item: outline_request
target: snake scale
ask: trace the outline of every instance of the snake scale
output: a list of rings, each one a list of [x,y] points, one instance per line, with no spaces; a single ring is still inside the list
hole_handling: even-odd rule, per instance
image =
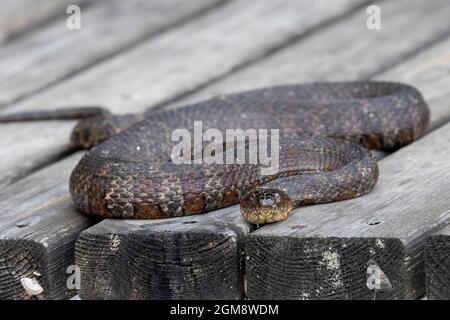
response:
[[[292,209],[302,205],[331,202],[357,197],[370,191],[377,182],[378,170],[376,159],[368,149],[396,150],[423,135],[429,124],[430,111],[420,92],[408,85],[391,82],[360,81],[356,82],[327,82],[280,86],[220,96],[182,108],[159,112],[148,111],[142,114],[113,115],[101,108],[82,108],[43,113],[33,113],[0,117],[1,122],[50,118],[82,118],[72,132],[71,143],[78,148],[93,148],[85,154],[71,174],[70,181],[70,193],[77,208],[87,215],[118,218],[152,219],[184,216],[202,213],[239,203],[245,220],[258,225],[286,219]],[[261,175],[262,165],[257,163],[205,164],[174,164],[170,156],[175,144],[170,138],[175,129],[184,128],[192,132],[195,121],[202,121],[203,130],[213,128],[223,131],[230,128],[251,129],[279,129],[279,171],[271,175]]]

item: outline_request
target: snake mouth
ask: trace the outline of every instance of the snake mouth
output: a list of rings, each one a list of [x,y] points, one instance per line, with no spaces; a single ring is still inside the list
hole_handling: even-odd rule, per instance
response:
[[[276,189],[256,189],[243,196],[240,202],[240,209],[245,221],[254,224],[261,225],[286,220],[293,207],[293,202],[289,196],[283,191]]]

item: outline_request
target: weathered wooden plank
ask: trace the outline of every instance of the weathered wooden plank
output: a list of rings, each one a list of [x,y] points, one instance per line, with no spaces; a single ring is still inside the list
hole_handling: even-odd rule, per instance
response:
[[[67,267],[74,264],[74,249],[75,241],[80,232],[93,224],[93,220],[89,219],[78,212],[72,206],[68,192],[68,181],[70,170],[81,157],[80,153],[71,156],[64,161],[48,167],[4,189],[0,194],[0,248],[0,299],[56,299],[65,298],[67,293],[66,280],[69,275],[66,272]],[[44,290],[41,294],[34,296],[28,294],[20,282],[25,278],[35,279]]]
[[[129,112],[139,111],[195,89],[266,53],[307,32],[328,19],[338,16],[360,4],[359,0],[320,1],[308,2],[290,0],[270,1],[262,1],[249,6],[247,1],[239,0],[228,4],[181,27],[151,39],[141,45],[54,87],[8,108],[9,113],[27,110],[84,104],[92,105],[96,104],[105,105],[114,111]],[[66,148],[73,122],[46,124],[45,130],[36,130],[37,126],[28,123],[0,125],[0,153],[7,157],[6,165],[0,167],[0,187],[6,185],[32,170],[36,162],[40,164],[51,161]],[[12,145],[17,150],[21,150],[18,154],[9,151]],[[58,134],[48,134],[52,130],[57,130]],[[18,131],[24,139],[16,138]]]
[[[75,259],[81,271],[81,290],[80,295],[82,299],[239,299],[243,297],[242,269],[243,265],[243,239],[249,233],[248,226],[234,208],[227,208],[203,215],[174,219],[142,221],[136,220],[108,220],[84,231],[77,240]]]
[[[0,171],[0,190],[4,187],[29,174],[39,168],[58,159],[62,158],[69,148],[68,139],[71,130],[67,126],[73,125],[74,122],[37,122],[24,125],[9,124],[0,126],[0,131],[2,131],[0,153],[1,160]],[[34,136],[29,135],[34,131]],[[26,127],[28,130],[20,130]],[[60,140],[64,136],[65,141]]]
[[[340,23],[324,29],[306,38],[263,60],[259,61],[220,80],[166,107],[170,108],[190,102],[207,99],[213,96],[239,91],[290,83],[297,83],[315,81],[335,81],[363,79],[400,61],[405,75],[404,81],[411,80],[418,85],[427,86],[427,80],[415,77],[410,65],[404,64],[405,60],[420,49],[427,48],[427,54],[413,60],[415,66],[426,66],[427,62],[417,63],[419,59],[426,58],[432,68],[434,58],[434,66],[444,68],[429,75],[433,81],[441,81],[448,67],[448,61],[445,57],[448,41],[434,50],[428,50],[436,39],[440,39],[450,31],[450,21],[442,22],[450,13],[450,7],[445,0],[419,1],[400,0],[402,1],[387,1],[379,3],[382,19],[381,30],[367,30],[366,23],[365,7]],[[411,21],[421,21],[420,26]],[[426,73],[429,68],[420,71]],[[439,90],[433,90],[436,94]]]
[[[52,19],[57,16],[64,16],[68,5],[82,5],[87,3],[89,1],[83,0],[64,0],[60,1],[48,0],[42,0],[38,1],[32,0],[5,0],[0,3],[0,43],[8,41],[28,31],[31,31],[38,27],[42,24]]]
[[[411,59],[409,59],[407,63],[403,63],[376,76],[379,79],[404,82],[416,86],[423,94],[431,109],[431,122],[430,131],[446,123],[450,120],[450,110],[448,103],[450,96],[450,92],[448,89],[449,83],[450,61],[450,36],[429,49],[422,52]]]
[[[445,96],[449,92],[440,89],[448,86],[447,74],[450,67],[450,37],[434,45],[428,45],[450,32],[450,21],[442,22],[450,13],[450,8],[445,0],[417,1],[402,0],[379,2],[382,18],[381,30],[368,30],[365,25],[366,14],[363,9],[332,27],[324,29],[296,43],[273,55],[255,63],[171,104],[163,108],[168,109],[210,98],[214,96],[245,90],[290,83],[298,83],[314,81],[342,81],[368,78],[373,74],[377,74],[376,79],[408,82],[424,92],[426,100],[432,102],[433,114],[433,122],[440,122],[450,115],[450,110],[447,106]],[[393,66],[380,74],[380,70],[384,70],[388,66]],[[415,24],[411,21],[421,21],[421,24]],[[426,48],[423,53],[416,51]],[[397,61],[399,66],[395,67]]]
[[[13,102],[52,85],[122,51],[131,47],[157,33],[216,6],[223,2],[219,0],[201,0],[188,2],[181,0],[159,0],[155,1],[135,0],[126,1],[112,0],[107,2],[103,1],[98,2],[88,7],[81,5],[81,30],[69,30],[66,26],[67,15],[64,8],[58,6],[58,10],[62,10],[61,17],[50,24],[26,36],[0,48],[0,90],[2,94],[0,98],[0,106]],[[51,1],[63,4],[68,2]]]
[[[450,300],[450,226],[447,227],[437,233],[429,238],[425,249],[426,265],[426,288],[427,298],[430,300]]]
[[[347,201],[329,204],[299,208],[284,222],[264,227],[251,234],[246,241],[246,261],[247,297],[254,299],[311,299],[320,298],[369,299],[374,297],[374,292],[367,287],[367,268],[371,265],[376,265],[386,274],[392,285],[392,291],[378,292],[376,298],[415,299],[424,294],[424,269],[423,252],[426,238],[450,222],[450,198],[441,195],[450,192],[450,144],[450,123],[418,141],[379,162],[380,178],[374,190],[365,196]]]

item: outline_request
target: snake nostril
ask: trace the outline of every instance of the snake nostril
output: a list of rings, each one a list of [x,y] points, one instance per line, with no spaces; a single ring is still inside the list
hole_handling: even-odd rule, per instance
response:
[[[380,221],[369,221],[367,224],[371,226],[380,224],[382,222]]]
[[[187,222],[183,222],[183,224],[194,224],[198,222],[195,221],[185,221]]]

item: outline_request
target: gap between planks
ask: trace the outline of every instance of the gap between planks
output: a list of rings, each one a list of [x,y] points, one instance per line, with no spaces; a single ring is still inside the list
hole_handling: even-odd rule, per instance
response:
[[[0,192],[1,221],[0,228],[0,299],[62,299],[71,295],[66,286],[67,274],[67,267],[74,264],[74,251],[75,241],[79,233],[84,229],[94,224],[98,219],[90,219],[78,213],[72,206],[68,192],[68,181],[71,169],[75,166],[83,153],[77,153],[22,180],[8,187]],[[25,277],[35,279],[44,290],[40,295],[32,296],[27,294],[21,284],[21,279]]]

